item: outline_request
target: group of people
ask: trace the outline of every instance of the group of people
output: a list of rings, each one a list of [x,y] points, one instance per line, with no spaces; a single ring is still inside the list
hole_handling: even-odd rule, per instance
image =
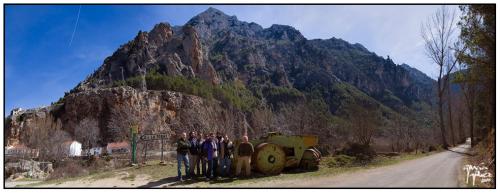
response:
[[[237,159],[235,176],[239,176],[243,165],[245,168],[245,176],[248,177],[251,173],[251,168],[250,164],[252,155],[254,151],[253,145],[248,140],[248,136],[243,136],[237,150],[237,155],[234,154],[235,146],[229,137],[219,132],[206,134],[204,135],[199,132],[189,132],[189,138],[185,132],[183,132],[177,142],[177,180],[181,181],[183,180],[181,171],[183,163],[185,167],[185,178],[191,178],[197,176],[204,176],[207,180],[216,179],[220,176],[225,177],[233,177],[231,170],[231,166],[234,155]]]

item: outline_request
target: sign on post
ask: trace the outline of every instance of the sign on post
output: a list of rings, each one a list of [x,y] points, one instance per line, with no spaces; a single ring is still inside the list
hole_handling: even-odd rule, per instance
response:
[[[166,133],[161,133],[157,134],[144,134],[139,137],[141,141],[145,141],[146,142],[148,141],[161,140],[161,159],[160,164],[164,164],[164,153],[163,155],[164,149],[164,140],[168,139],[169,135]],[[147,152],[145,152],[144,157],[144,161],[146,158]],[[147,151],[147,147],[146,145],[145,151]]]
[[[137,134],[139,129],[138,130],[138,125],[135,125],[131,126],[131,131],[133,134]]]
[[[168,139],[168,134],[164,133],[159,133],[161,134],[144,134],[140,136],[140,139],[143,141],[148,141],[159,140],[163,140]]]

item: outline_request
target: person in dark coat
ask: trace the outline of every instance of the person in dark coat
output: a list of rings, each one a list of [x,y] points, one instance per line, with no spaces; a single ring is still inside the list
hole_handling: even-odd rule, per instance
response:
[[[215,171],[214,174],[215,176],[213,177],[217,178],[221,173],[220,168],[222,164],[222,158],[221,151],[222,149],[221,144],[223,140],[223,138],[220,132],[217,132],[217,134],[213,142],[215,147],[214,160],[213,170]]]
[[[201,172],[204,162],[203,164],[202,149],[202,144],[204,140],[204,138],[201,132],[197,132],[196,139],[197,148],[196,150],[198,154],[198,158],[196,166],[196,174],[197,176],[201,176]]]
[[[189,140],[188,140],[190,144],[189,154],[190,166],[190,171],[189,171],[191,176],[195,176],[195,168],[197,168],[197,172],[199,176],[200,171],[199,164],[199,155],[198,151],[199,147],[198,143],[198,139],[195,132],[193,131],[191,131],[189,136]]]
[[[207,134],[203,134],[201,139],[199,141],[200,147],[199,145],[200,158],[202,174],[203,176],[207,176],[207,169],[208,165],[207,160],[207,152],[204,147],[206,146],[206,143],[209,143],[208,136]]]
[[[254,149],[253,144],[250,143],[247,136],[243,136],[242,141],[238,147],[238,161],[236,169],[236,176],[239,176],[241,171],[242,165],[245,167],[245,177],[249,177],[251,173],[251,157],[254,152]]]
[[[179,181],[183,181],[181,172],[182,162],[184,163],[185,169],[186,178],[189,177],[189,160],[188,153],[190,148],[190,144],[187,139],[187,134],[184,132],[183,132],[177,142],[177,166],[178,164],[177,171],[178,172],[177,179]]]
[[[223,151],[221,151],[222,161],[221,169],[222,173],[221,175],[224,176],[230,177],[231,162],[233,158],[233,153],[234,149],[233,142],[229,139],[228,135],[225,135],[223,143],[222,143]]]

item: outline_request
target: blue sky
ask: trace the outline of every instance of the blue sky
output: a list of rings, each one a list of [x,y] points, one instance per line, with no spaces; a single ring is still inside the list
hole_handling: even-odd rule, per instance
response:
[[[148,31],[158,22],[168,22],[174,25],[182,25],[195,15],[207,9],[208,5],[193,6],[185,5],[118,5],[114,6],[106,5],[63,5],[52,6],[46,5],[8,5],[5,9],[5,102],[7,115],[14,107],[31,108],[48,105],[57,100],[100,66],[105,58],[110,55],[121,45],[134,38],[139,30]],[[432,77],[436,76],[437,68],[428,60],[423,51],[423,42],[420,36],[420,24],[439,7],[437,6],[401,6],[365,5],[351,6],[347,5],[295,6],[290,5],[282,6],[248,6],[220,5],[215,7],[230,15],[236,15],[240,20],[258,23],[264,27],[268,27],[273,24],[281,24],[290,25],[301,31],[304,36],[309,39],[321,38],[326,39],[333,37],[344,39],[352,43],[361,43],[368,49],[384,57],[388,55],[397,63],[406,63],[422,71]]]

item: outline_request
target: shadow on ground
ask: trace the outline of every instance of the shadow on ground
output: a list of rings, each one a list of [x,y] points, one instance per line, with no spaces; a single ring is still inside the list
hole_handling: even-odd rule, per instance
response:
[[[203,177],[196,177],[192,179],[188,179],[183,181],[177,181],[176,175],[172,177],[169,177],[165,178],[155,181],[149,182],[149,183],[138,187],[141,188],[166,187],[173,187],[181,185],[188,185],[206,181],[205,178]],[[250,177],[225,177],[219,178],[215,180],[211,180],[207,181],[210,184],[218,184],[231,183],[235,181],[240,181],[244,182],[244,181],[267,177],[278,176],[281,174],[273,175],[266,175],[259,173],[255,172],[254,171]],[[301,173],[314,172],[314,171],[295,169],[289,169],[291,170],[286,170],[281,173],[286,174],[294,174]]]
[[[157,181],[153,181],[141,186],[138,187],[141,188],[145,188],[158,187],[162,185],[168,184],[174,182],[178,181],[177,180],[176,177],[169,177],[167,178],[161,179]]]

